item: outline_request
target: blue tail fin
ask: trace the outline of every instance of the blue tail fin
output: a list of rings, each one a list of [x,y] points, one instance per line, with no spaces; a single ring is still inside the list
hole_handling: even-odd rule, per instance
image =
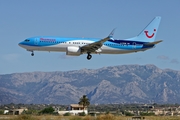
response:
[[[158,29],[161,19],[161,17],[157,16],[159,17],[155,17],[142,31],[139,35],[133,38],[127,39],[130,40],[138,41],[149,42],[153,42],[155,39]]]

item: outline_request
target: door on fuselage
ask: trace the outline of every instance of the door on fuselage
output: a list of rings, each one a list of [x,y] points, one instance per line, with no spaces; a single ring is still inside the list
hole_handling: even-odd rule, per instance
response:
[[[136,49],[136,42],[133,42],[132,44],[132,48],[135,49]]]
[[[34,43],[36,45],[38,45],[39,41],[39,39],[37,38],[35,38]]]

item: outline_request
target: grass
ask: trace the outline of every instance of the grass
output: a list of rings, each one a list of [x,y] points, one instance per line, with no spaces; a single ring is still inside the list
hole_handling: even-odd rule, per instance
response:
[[[92,116],[64,116],[44,115],[37,116],[33,115],[0,115],[0,120],[128,120],[129,118],[129,120],[133,117],[117,116],[115,116],[111,114],[107,114],[105,115],[100,115],[96,117]],[[146,119],[147,120],[180,120],[180,116],[149,116],[145,117]]]

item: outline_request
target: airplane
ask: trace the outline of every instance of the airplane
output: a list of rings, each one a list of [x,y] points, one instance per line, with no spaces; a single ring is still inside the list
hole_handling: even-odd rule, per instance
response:
[[[34,56],[34,51],[47,51],[52,52],[50,51],[62,52],[66,52],[66,55],[75,56],[79,56],[83,54],[87,54],[87,58],[89,61],[92,57],[91,53],[92,54],[123,54],[144,51],[155,47],[155,45],[163,41],[161,40],[155,41],[155,39],[161,19],[161,17],[157,16],[135,37],[127,39],[122,40],[113,38],[114,31],[115,29],[106,37],[102,39],[98,38],[84,38],[64,37],[43,36],[41,36],[28,38],[18,44],[21,47],[27,50],[28,51],[32,52],[31,55]]]

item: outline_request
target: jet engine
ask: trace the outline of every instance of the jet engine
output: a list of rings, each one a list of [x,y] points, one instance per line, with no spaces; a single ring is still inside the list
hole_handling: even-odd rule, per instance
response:
[[[81,55],[81,51],[80,47],[72,46],[70,46],[66,48],[66,55],[75,56],[77,56]]]

